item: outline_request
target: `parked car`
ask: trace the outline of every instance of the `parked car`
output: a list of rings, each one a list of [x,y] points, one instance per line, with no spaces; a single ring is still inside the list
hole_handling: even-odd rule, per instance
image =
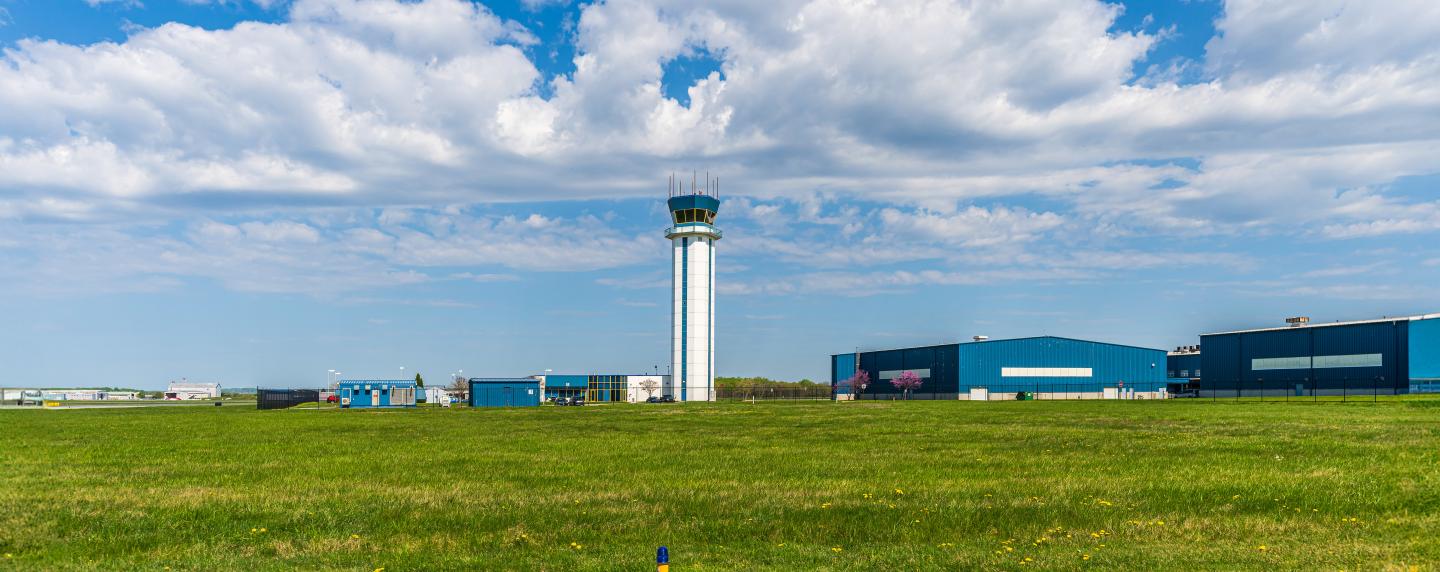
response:
[[[569,405],[576,406],[581,406],[585,405],[585,400],[581,397],[575,397],[570,400]]]
[[[668,395],[660,398],[660,403],[675,403],[676,401],[674,397]]]
[[[326,399],[327,403],[338,403],[339,397],[334,394],[329,394]]]
[[[652,396],[647,398],[645,402],[648,403],[661,403],[663,398],[656,396]]]
[[[552,401],[554,405],[559,406],[565,406],[570,404],[568,399],[565,397],[555,397]]]

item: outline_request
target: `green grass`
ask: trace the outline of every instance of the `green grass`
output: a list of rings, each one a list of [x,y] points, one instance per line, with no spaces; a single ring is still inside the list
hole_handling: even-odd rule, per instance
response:
[[[0,569],[175,570],[495,570],[650,569],[656,545],[669,545],[675,570],[1128,569],[1140,570],[1436,569],[1440,547],[1440,401],[1382,399],[1378,404],[1219,402],[935,402],[631,405],[515,410],[426,409],[379,411],[264,411],[235,407],[0,412]]]

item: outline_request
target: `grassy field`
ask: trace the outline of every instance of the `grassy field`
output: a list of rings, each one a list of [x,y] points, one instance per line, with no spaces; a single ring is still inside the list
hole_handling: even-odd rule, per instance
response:
[[[647,570],[657,545],[669,545],[675,570],[1123,569],[1146,570],[1435,570],[1440,560],[1440,401],[1310,404],[1172,400],[1164,402],[940,402],[629,405],[519,410],[261,411],[239,407],[0,412],[0,569],[193,570]]]

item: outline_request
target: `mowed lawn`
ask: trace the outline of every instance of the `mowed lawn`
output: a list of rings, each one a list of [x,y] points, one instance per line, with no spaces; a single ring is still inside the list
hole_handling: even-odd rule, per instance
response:
[[[1435,570],[1440,562],[1440,401],[1413,399],[1360,403],[1298,404],[1188,400],[1157,402],[934,402],[627,405],[511,410],[431,409],[376,411],[299,410],[255,411],[252,406],[0,412],[0,569],[181,570],[648,570],[658,545],[668,545],[674,570],[1130,569],[1139,570]]]

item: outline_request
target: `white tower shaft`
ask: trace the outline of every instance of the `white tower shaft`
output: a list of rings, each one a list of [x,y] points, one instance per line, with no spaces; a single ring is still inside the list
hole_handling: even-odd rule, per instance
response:
[[[683,401],[714,401],[714,322],[715,238],[707,233],[686,234],[672,237],[673,270],[672,323],[672,384],[675,397]]]

